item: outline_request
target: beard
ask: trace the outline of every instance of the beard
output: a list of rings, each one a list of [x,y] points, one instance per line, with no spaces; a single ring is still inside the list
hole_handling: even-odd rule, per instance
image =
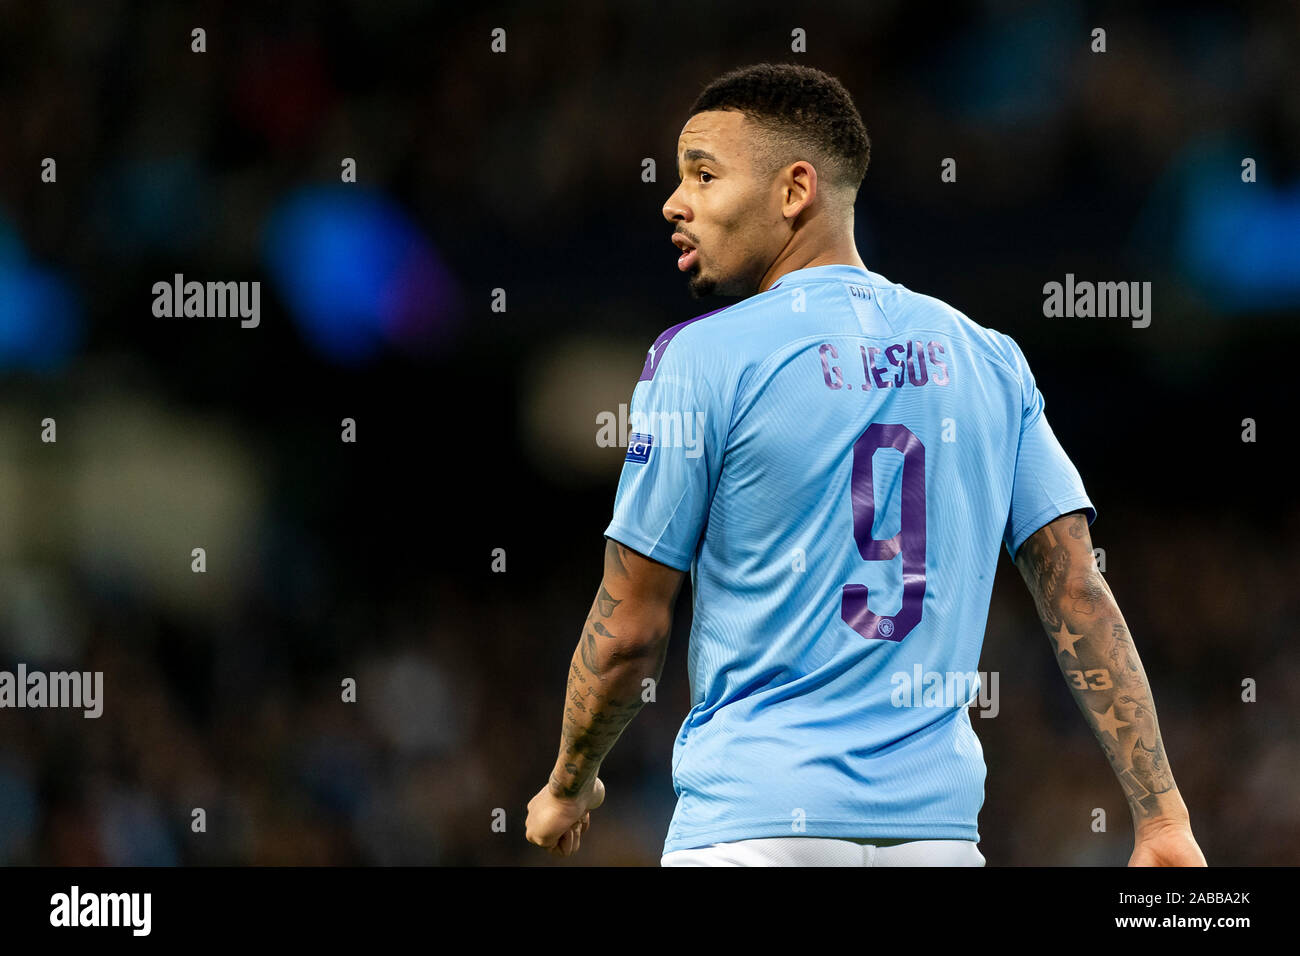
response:
[[[693,299],[700,299],[715,293],[717,280],[702,273],[702,261],[697,253],[696,261],[688,272],[688,292]]]
[[[714,276],[707,276],[702,274],[700,265],[698,261],[688,273],[688,292],[694,300],[714,295],[729,297],[746,297],[757,293],[758,287],[756,282],[741,279],[737,277],[725,277],[721,279]]]
[[[713,278],[702,276],[697,272],[688,279],[688,291],[693,299],[700,299],[712,295],[716,287],[716,282]]]
[[[693,300],[715,295],[727,297],[745,297],[755,294],[758,290],[758,277],[762,273],[761,269],[756,273],[749,268],[749,263],[737,267],[735,272],[728,274],[705,274],[703,270],[703,258],[697,254],[696,261],[685,274],[688,278],[688,291]]]

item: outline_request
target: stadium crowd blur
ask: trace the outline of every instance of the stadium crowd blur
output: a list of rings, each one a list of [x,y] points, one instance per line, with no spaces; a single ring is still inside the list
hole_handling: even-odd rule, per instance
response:
[[[1257,0],[1231,6],[989,2],[946,5],[828,3],[812,14],[771,5],[569,4],[546,13],[525,4],[449,9],[357,2],[318,5],[7,4],[0,39],[0,612],[0,666],[104,672],[103,717],[72,710],[0,710],[0,862],[10,864],[553,864],[523,838],[525,807],[555,760],[568,659],[595,589],[623,449],[598,445],[596,415],[628,400],[646,347],[661,329],[726,302],[688,299],[660,209],[675,183],[675,142],[694,94],[724,69],[762,61],[809,63],[840,77],[857,101],[874,144],[855,229],[868,267],[1017,338],[1036,373],[1052,424],[1099,508],[1093,535],[1150,677],[1172,766],[1211,864],[1300,863],[1300,570],[1290,366],[1300,336],[1300,7]],[[980,669],[998,673],[999,714],[972,718],[989,766],[980,845],[990,864],[1122,865],[1132,845],[1123,793],[1077,711],[1014,566],[1002,557]],[[683,599],[658,696],[632,723],[601,770],[610,795],[572,864],[657,864],[671,808],[670,746],[689,705],[685,660],[690,605]],[[1042,285],[1066,277],[1153,282],[1152,323],[1043,317]],[[261,320],[156,318],[152,286],[185,279],[261,281]],[[943,158],[957,158],[957,182],[940,182]],[[793,29],[807,30],[807,53],[789,52]],[[343,159],[356,159],[357,183],[340,182]]]

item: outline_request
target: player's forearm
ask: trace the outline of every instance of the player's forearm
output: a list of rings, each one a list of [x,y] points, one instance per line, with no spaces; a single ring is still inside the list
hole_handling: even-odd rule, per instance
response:
[[[559,754],[550,779],[550,790],[558,796],[570,797],[580,792],[595,776],[603,760],[630,721],[643,706],[646,678],[657,681],[664,665],[671,619],[660,614],[638,613],[637,607],[626,607],[602,585],[570,664]]]
[[[1187,811],[1170,770],[1147,677],[1125,622],[1110,589],[1090,556],[1085,565],[1073,566],[1072,552],[1048,535],[1046,540],[1032,539],[1024,545],[1028,552],[1021,563],[1036,600],[1040,617],[1051,640],[1056,659],[1085,718],[1124,789],[1136,829],[1187,820]],[[1087,526],[1084,517],[1076,515],[1070,529]]]
[[[1074,645],[1074,653],[1057,652],[1057,661],[1079,707],[1124,790],[1136,830],[1158,822],[1187,820],[1187,811],[1170,768],[1158,722],[1152,693],[1132,637],[1100,573],[1093,571],[1107,597],[1108,613],[1091,618],[1064,613],[1065,635],[1073,643],[1075,632],[1083,635]],[[1078,588],[1085,593],[1097,585],[1079,582]],[[1060,635],[1059,625],[1051,634]]]

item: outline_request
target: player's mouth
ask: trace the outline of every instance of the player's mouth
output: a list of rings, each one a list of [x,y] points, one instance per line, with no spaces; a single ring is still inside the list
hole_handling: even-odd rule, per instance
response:
[[[680,271],[688,271],[698,258],[698,249],[687,238],[678,232],[672,235],[672,242],[684,251],[679,258],[677,264]]]

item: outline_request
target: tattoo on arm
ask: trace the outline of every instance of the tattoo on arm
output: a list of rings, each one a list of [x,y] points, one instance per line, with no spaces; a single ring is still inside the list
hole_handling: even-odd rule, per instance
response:
[[[606,618],[610,617],[616,607],[622,603],[622,600],[616,599],[611,595],[602,583],[599,590],[596,600],[596,606],[602,618]]]
[[[615,599],[602,583],[593,607],[593,612],[597,614],[602,618],[609,619],[617,607],[624,602],[619,599]],[[598,635],[617,640],[618,636],[609,630],[607,626],[600,620],[595,620],[593,614],[589,614],[587,622]]]
[[[590,610],[570,666],[559,759],[548,786],[558,796],[573,797],[585,788],[631,719],[643,707],[642,682],[646,677],[659,678],[667,653],[667,631],[648,645],[630,644],[621,640],[605,622],[612,621],[623,600],[612,595],[603,582]],[[609,563],[623,566],[615,550]],[[610,541],[611,549],[623,547]]]
[[[1165,808],[1160,795],[1176,789],[1158,727],[1151,691],[1135,647],[1108,585],[1092,560],[1085,516],[1075,513],[1048,525],[1025,541],[1015,560],[1034,598],[1041,621],[1051,637],[1057,661],[1084,716],[1124,788],[1135,818],[1157,815]],[[1086,562],[1078,544],[1067,544],[1061,533],[1088,546]]]
[[[599,680],[603,680],[602,666],[594,635],[589,631],[585,631],[580,644],[580,650],[583,666]]]
[[[606,563],[618,576],[626,578],[629,573],[625,563],[624,557],[628,550],[624,545],[612,539],[607,539],[606,546]]]

